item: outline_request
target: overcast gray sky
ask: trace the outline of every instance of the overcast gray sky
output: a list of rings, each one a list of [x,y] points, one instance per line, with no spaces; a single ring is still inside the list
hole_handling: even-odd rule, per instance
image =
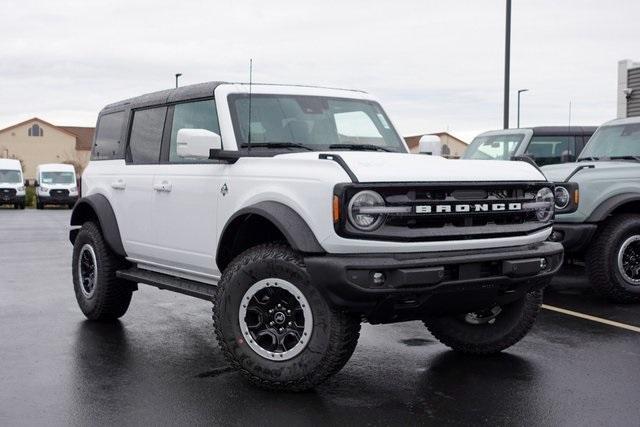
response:
[[[92,126],[102,105],[120,99],[173,86],[175,72],[182,72],[181,85],[211,80],[248,81],[248,59],[254,58],[254,81],[322,85],[363,89],[377,96],[403,135],[447,130],[469,141],[478,132],[501,127],[505,0],[447,1],[243,1],[174,1],[56,1],[2,0],[2,19],[0,27],[0,128],[36,116],[55,124]],[[616,115],[617,60],[628,58],[640,61],[640,1],[588,1],[514,0],[512,27],[512,126],[515,126],[515,90],[529,87],[522,100],[522,126],[567,124],[572,101],[572,124],[596,125]]]

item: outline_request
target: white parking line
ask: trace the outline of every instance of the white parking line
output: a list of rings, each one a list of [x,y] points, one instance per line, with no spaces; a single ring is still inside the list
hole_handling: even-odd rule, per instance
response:
[[[640,327],[633,326],[597,317],[561,308],[544,304],[542,304],[542,308],[564,314],[604,324],[640,333]]]

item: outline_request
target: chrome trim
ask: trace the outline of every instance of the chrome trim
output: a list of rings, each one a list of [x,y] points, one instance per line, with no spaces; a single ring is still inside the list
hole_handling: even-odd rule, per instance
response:
[[[390,206],[382,207],[373,206],[371,207],[359,207],[353,208],[354,213],[359,214],[386,214],[407,213],[411,213],[413,207],[409,206]]]

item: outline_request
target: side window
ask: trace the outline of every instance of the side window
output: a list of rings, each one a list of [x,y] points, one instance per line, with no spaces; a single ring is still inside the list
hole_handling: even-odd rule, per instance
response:
[[[121,136],[123,123],[125,116],[124,111],[114,113],[106,114],[100,117],[98,122],[94,147],[91,159],[98,160],[123,159],[123,144],[121,144]]]
[[[525,154],[530,157],[540,166],[563,163],[572,162],[576,160],[576,148],[575,137],[571,136],[533,136]]]
[[[185,157],[181,157],[177,155],[177,134],[180,129],[205,129],[220,134],[218,119],[215,102],[214,100],[206,100],[201,101],[178,104],[174,106],[169,153],[169,162],[177,162],[181,163],[188,162],[202,162],[208,160],[198,159],[193,159]]]
[[[134,111],[133,120],[129,142],[129,147],[130,161],[136,164],[151,164],[159,162],[162,137],[167,108],[165,107],[160,107]]]

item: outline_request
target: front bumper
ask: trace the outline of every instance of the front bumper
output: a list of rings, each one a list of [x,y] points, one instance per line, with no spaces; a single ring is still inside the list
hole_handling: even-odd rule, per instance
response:
[[[591,240],[597,229],[597,224],[581,223],[554,223],[553,230],[549,240],[561,243],[567,253],[578,254],[584,251]]]
[[[371,323],[386,323],[422,319],[432,316],[466,312],[496,304],[505,304],[517,300],[528,291],[543,288],[551,277],[560,268],[563,258],[563,246],[554,242],[542,242],[533,244],[508,248],[409,254],[337,255],[309,256],[304,259],[313,283],[329,300],[333,305],[352,313],[366,317]],[[385,279],[383,283],[379,280],[381,276]],[[545,266],[540,265],[543,258]]]
[[[38,202],[44,205],[66,205],[75,204],[79,197],[77,196],[49,196],[37,195]]]
[[[24,204],[25,202],[25,195],[15,195],[7,196],[0,194],[0,205],[7,204]]]

